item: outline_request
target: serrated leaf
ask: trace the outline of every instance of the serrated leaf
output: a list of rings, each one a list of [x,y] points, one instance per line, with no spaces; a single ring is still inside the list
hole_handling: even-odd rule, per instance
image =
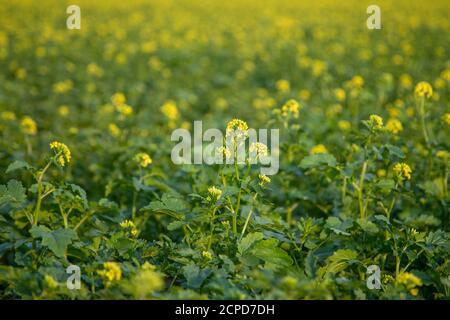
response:
[[[6,173],[8,173],[19,169],[24,168],[28,169],[32,167],[27,163],[27,162],[19,160],[17,160],[15,161],[9,165],[6,171]]]
[[[263,239],[263,234],[259,232],[254,232],[246,235],[246,236],[241,239],[238,245],[238,251],[241,255],[245,254],[246,251],[250,249],[250,247],[258,241],[262,239]]]
[[[251,251],[253,255],[260,259],[265,261],[267,263],[273,264],[278,266],[287,267],[292,265],[293,261],[291,257],[282,249],[278,247],[278,240],[272,238],[272,239],[263,240],[257,243]]]
[[[0,205],[7,204],[5,203],[10,203],[13,207],[17,207],[21,205],[26,199],[25,189],[22,185],[22,183],[16,180],[10,180],[7,185],[0,185]]]
[[[206,278],[211,274],[212,270],[208,268],[202,269],[201,269],[197,266],[193,264],[189,264],[191,265],[184,266],[183,269],[183,274],[187,281],[187,285],[189,288],[196,289],[200,288]]]
[[[64,257],[68,245],[72,243],[72,241],[78,238],[76,232],[71,229],[58,229],[53,231],[44,226],[33,226],[30,231],[31,235],[35,238],[42,238],[42,245],[48,247],[56,256],[61,258]]]

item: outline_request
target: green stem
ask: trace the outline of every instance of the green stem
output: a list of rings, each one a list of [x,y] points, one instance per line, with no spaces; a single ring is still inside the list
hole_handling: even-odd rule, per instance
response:
[[[214,207],[214,209],[212,211],[210,223],[210,234],[208,244],[208,252],[210,248],[211,247],[213,235],[214,229],[214,223],[215,215],[217,208],[218,207]]]
[[[424,109],[425,103],[425,97],[422,97],[420,101],[419,109],[419,113],[421,121],[421,125],[424,138],[425,141],[428,148],[430,147],[429,138],[429,137],[426,126],[425,115],[425,107]]]
[[[33,225],[37,225],[39,217],[40,210],[42,199],[42,180],[45,173],[50,166],[52,162],[51,160],[44,168],[40,174],[38,179],[37,182],[37,186],[38,192],[36,204],[35,208],[34,215]]]
[[[363,219],[365,218],[365,209],[363,195],[363,190],[364,180],[367,168],[367,160],[365,160],[363,164],[359,182],[358,191],[358,199],[360,215],[360,218]]]

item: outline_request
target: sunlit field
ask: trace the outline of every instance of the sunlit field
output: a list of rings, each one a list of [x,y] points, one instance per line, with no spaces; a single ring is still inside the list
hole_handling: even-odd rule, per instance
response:
[[[449,211],[450,40],[450,1],[376,1],[381,10],[381,29],[368,30],[366,9],[373,1],[175,0],[91,1],[1,1],[0,16],[0,299],[450,299]],[[280,166],[275,175],[261,174],[261,164],[226,164],[174,164],[171,154],[177,142],[170,139],[175,129],[194,131],[194,121],[202,121],[203,129],[216,128],[225,133],[237,128],[246,136],[248,129],[279,129],[279,151],[270,145],[245,143],[260,157],[277,154]],[[81,29],[68,29],[66,8],[73,3],[81,8]],[[237,148],[224,148],[215,151],[234,157]]]

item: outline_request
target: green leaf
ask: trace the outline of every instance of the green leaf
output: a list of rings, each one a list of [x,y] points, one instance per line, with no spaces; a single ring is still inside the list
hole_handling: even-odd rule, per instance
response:
[[[336,162],[336,158],[332,155],[327,153],[320,153],[322,154],[317,154],[306,156],[300,163],[300,167],[304,169],[307,169],[317,167],[324,165],[332,167],[336,166],[337,160]]]
[[[170,223],[169,224],[167,227],[168,230],[171,231],[181,228],[184,224],[185,226],[185,221],[174,221]]]
[[[340,249],[336,251],[331,256],[327,258],[328,264],[326,267],[326,272],[329,273],[337,273],[344,270],[347,266],[356,261],[357,256],[358,256],[357,252],[354,251],[349,249]]]
[[[22,183],[16,180],[10,180],[7,185],[0,185],[0,206],[9,203],[14,207],[19,207],[26,199],[25,189],[22,185]]]
[[[27,162],[19,160],[17,160],[15,161],[9,165],[6,171],[6,173],[7,173],[23,168],[29,169],[32,168]]]
[[[212,270],[208,268],[202,269],[201,269],[197,266],[193,264],[189,264],[191,265],[184,266],[183,269],[183,274],[185,277],[187,281],[187,285],[189,288],[196,289],[200,288],[200,287],[206,278],[211,274]]]
[[[76,232],[71,229],[58,229],[53,231],[44,226],[33,226],[30,231],[31,235],[35,238],[42,238],[42,245],[47,247],[58,257],[64,257],[68,246],[74,240],[78,238]]]
[[[273,264],[278,266],[287,267],[292,265],[293,261],[291,257],[282,249],[278,247],[278,240],[271,238],[272,239],[263,240],[257,243],[251,251],[253,255],[260,259],[265,261],[267,263]]]
[[[357,219],[358,226],[362,227],[360,228],[366,232],[371,233],[377,233],[379,230],[379,228],[372,222],[365,219],[360,219],[361,218]]]
[[[245,254],[245,252],[249,250],[252,245],[256,242],[262,239],[263,239],[263,234],[259,232],[253,232],[255,233],[250,233],[241,239],[238,245],[238,251],[241,255]]]
[[[395,181],[392,179],[382,179],[378,181],[376,185],[377,185],[378,188],[383,189],[381,190],[387,192],[395,188]]]

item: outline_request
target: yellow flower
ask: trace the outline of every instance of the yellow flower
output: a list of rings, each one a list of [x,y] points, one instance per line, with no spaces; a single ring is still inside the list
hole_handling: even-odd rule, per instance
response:
[[[101,77],[103,74],[104,73],[102,68],[100,67],[95,63],[89,63],[86,70],[88,74],[97,77]]]
[[[64,167],[66,163],[70,163],[71,159],[71,153],[69,148],[63,143],[56,141],[54,141],[50,143],[50,148],[54,151],[56,156],[57,156],[56,160],[60,166]]]
[[[126,100],[126,98],[124,94],[120,92],[113,94],[113,96],[111,98],[112,103],[117,107],[118,106],[125,104]]]
[[[449,154],[450,156],[449,152],[448,152],[444,150],[440,150],[436,152],[436,156],[439,158],[445,159],[449,158]]]
[[[350,129],[351,127],[351,123],[349,121],[345,120],[339,120],[338,122],[338,126],[340,130],[346,131]]]
[[[16,116],[14,112],[8,111],[3,111],[1,114],[2,121],[3,120],[8,121],[12,121],[16,120]]]
[[[134,223],[130,220],[125,220],[121,222],[120,225],[121,228],[125,229],[130,232],[133,237],[137,236],[138,232],[138,231]]]
[[[416,296],[418,293],[418,288],[415,288],[423,285],[422,280],[413,274],[411,273],[406,272],[402,272],[397,275],[396,280],[396,284],[398,285],[402,285],[412,294],[410,295]]]
[[[51,275],[47,275],[47,273],[44,277],[44,281],[45,285],[49,288],[54,289],[58,287],[58,283]]]
[[[276,82],[276,86],[277,90],[283,93],[288,92],[290,89],[290,85],[289,81],[284,79],[281,79]]]
[[[433,93],[433,90],[431,85],[427,82],[422,81],[417,84],[415,88],[415,93],[416,97],[424,97],[428,98],[432,97]]]
[[[364,80],[361,76],[357,75],[350,80],[350,84],[352,88],[356,89],[360,89],[362,88],[364,84]]]
[[[257,143],[252,143],[249,148],[249,150],[251,153],[255,153],[257,159],[258,158],[264,157],[268,155],[268,147],[264,143],[256,142]]]
[[[397,119],[389,119],[386,124],[386,126],[385,126],[387,131],[392,133],[395,134],[403,130],[403,127],[401,122]]]
[[[261,175],[260,173],[259,178],[260,182],[258,183],[262,186],[263,186],[271,182],[271,180],[268,176],[264,175]]]
[[[116,124],[112,123],[111,122],[108,126],[108,129],[111,135],[115,137],[117,137],[121,134],[121,130],[120,129]]]
[[[442,121],[446,123],[446,124],[450,124],[450,113],[445,113],[442,117]]]
[[[164,286],[164,282],[163,278],[159,273],[155,271],[155,267],[147,263],[145,263],[135,276],[132,277],[130,284],[126,286],[132,293],[136,299],[148,299],[151,294],[155,291],[161,290]]]
[[[65,117],[69,114],[70,110],[68,106],[64,105],[63,105],[58,108],[58,112],[60,116]]]
[[[216,155],[219,156],[227,158],[231,157],[231,151],[226,147],[221,146],[216,149]]]
[[[133,112],[133,108],[130,106],[126,104],[121,104],[116,106],[116,110],[121,114],[119,115],[126,117],[126,116],[130,116]]]
[[[152,159],[151,158],[147,153],[141,152],[134,156],[134,161],[140,166],[144,168],[151,164],[152,163]]]
[[[97,272],[104,280],[107,287],[111,285],[111,283],[115,281],[119,281],[121,279],[122,275],[121,269],[119,264],[115,262],[105,262],[103,265],[103,270],[98,270]]]
[[[336,98],[339,102],[343,102],[344,101],[346,97],[346,93],[344,89],[340,88],[338,88],[334,90],[334,94]]]
[[[298,118],[299,114],[299,111],[301,108],[300,104],[295,100],[294,99],[290,99],[283,105],[281,109],[282,115],[286,117],[286,116],[291,115],[295,118]]]
[[[299,91],[299,95],[302,100],[307,101],[310,99],[311,95],[310,91],[305,89],[303,89]]]
[[[239,140],[248,136],[248,126],[246,122],[242,120],[238,119],[232,119],[232,120],[228,122],[226,129],[226,137],[229,137],[236,138]]]
[[[208,194],[209,194],[207,198],[208,201],[218,201],[222,194],[222,190],[219,189],[214,186],[208,188]]]
[[[36,135],[37,131],[37,127],[36,123],[31,117],[27,116],[26,116],[22,118],[21,123],[21,127],[23,132],[28,135]]]
[[[310,149],[310,153],[311,155],[324,153],[328,153],[328,151],[324,145],[322,144],[318,144]]]
[[[170,120],[174,120],[178,119],[179,115],[179,113],[176,105],[174,101],[170,100],[168,101],[167,101],[162,105],[160,109],[163,114]]]
[[[212,259],[212,254],[208,251],[202,251],[202,255],[205,259],[210,260]]]
[[[379,178],[385,177],[386,175],[386,170],[382,169],[378,169],[376,173]]]
[[[73,88],[73,82],[70,80],[66,80],[64,81],[58,82],[53,85],[53,91],[56,93],[65,93],[69,91]]]
[[[404,88],[410,88],[412,85],[412,77],[408,74],[402,74],[400,77],[400,85]]]
[[[397,175],[397,176],[401,178],[405,178],[408,180],[410,180],[412,171],[409,165],[405,163],[396,163],[393,168],[393,170]]]
[[[372,128],[376,130],[382,129],[383,127],[383,118],[377,115],[370,115],[369,119],[369,123]]]

